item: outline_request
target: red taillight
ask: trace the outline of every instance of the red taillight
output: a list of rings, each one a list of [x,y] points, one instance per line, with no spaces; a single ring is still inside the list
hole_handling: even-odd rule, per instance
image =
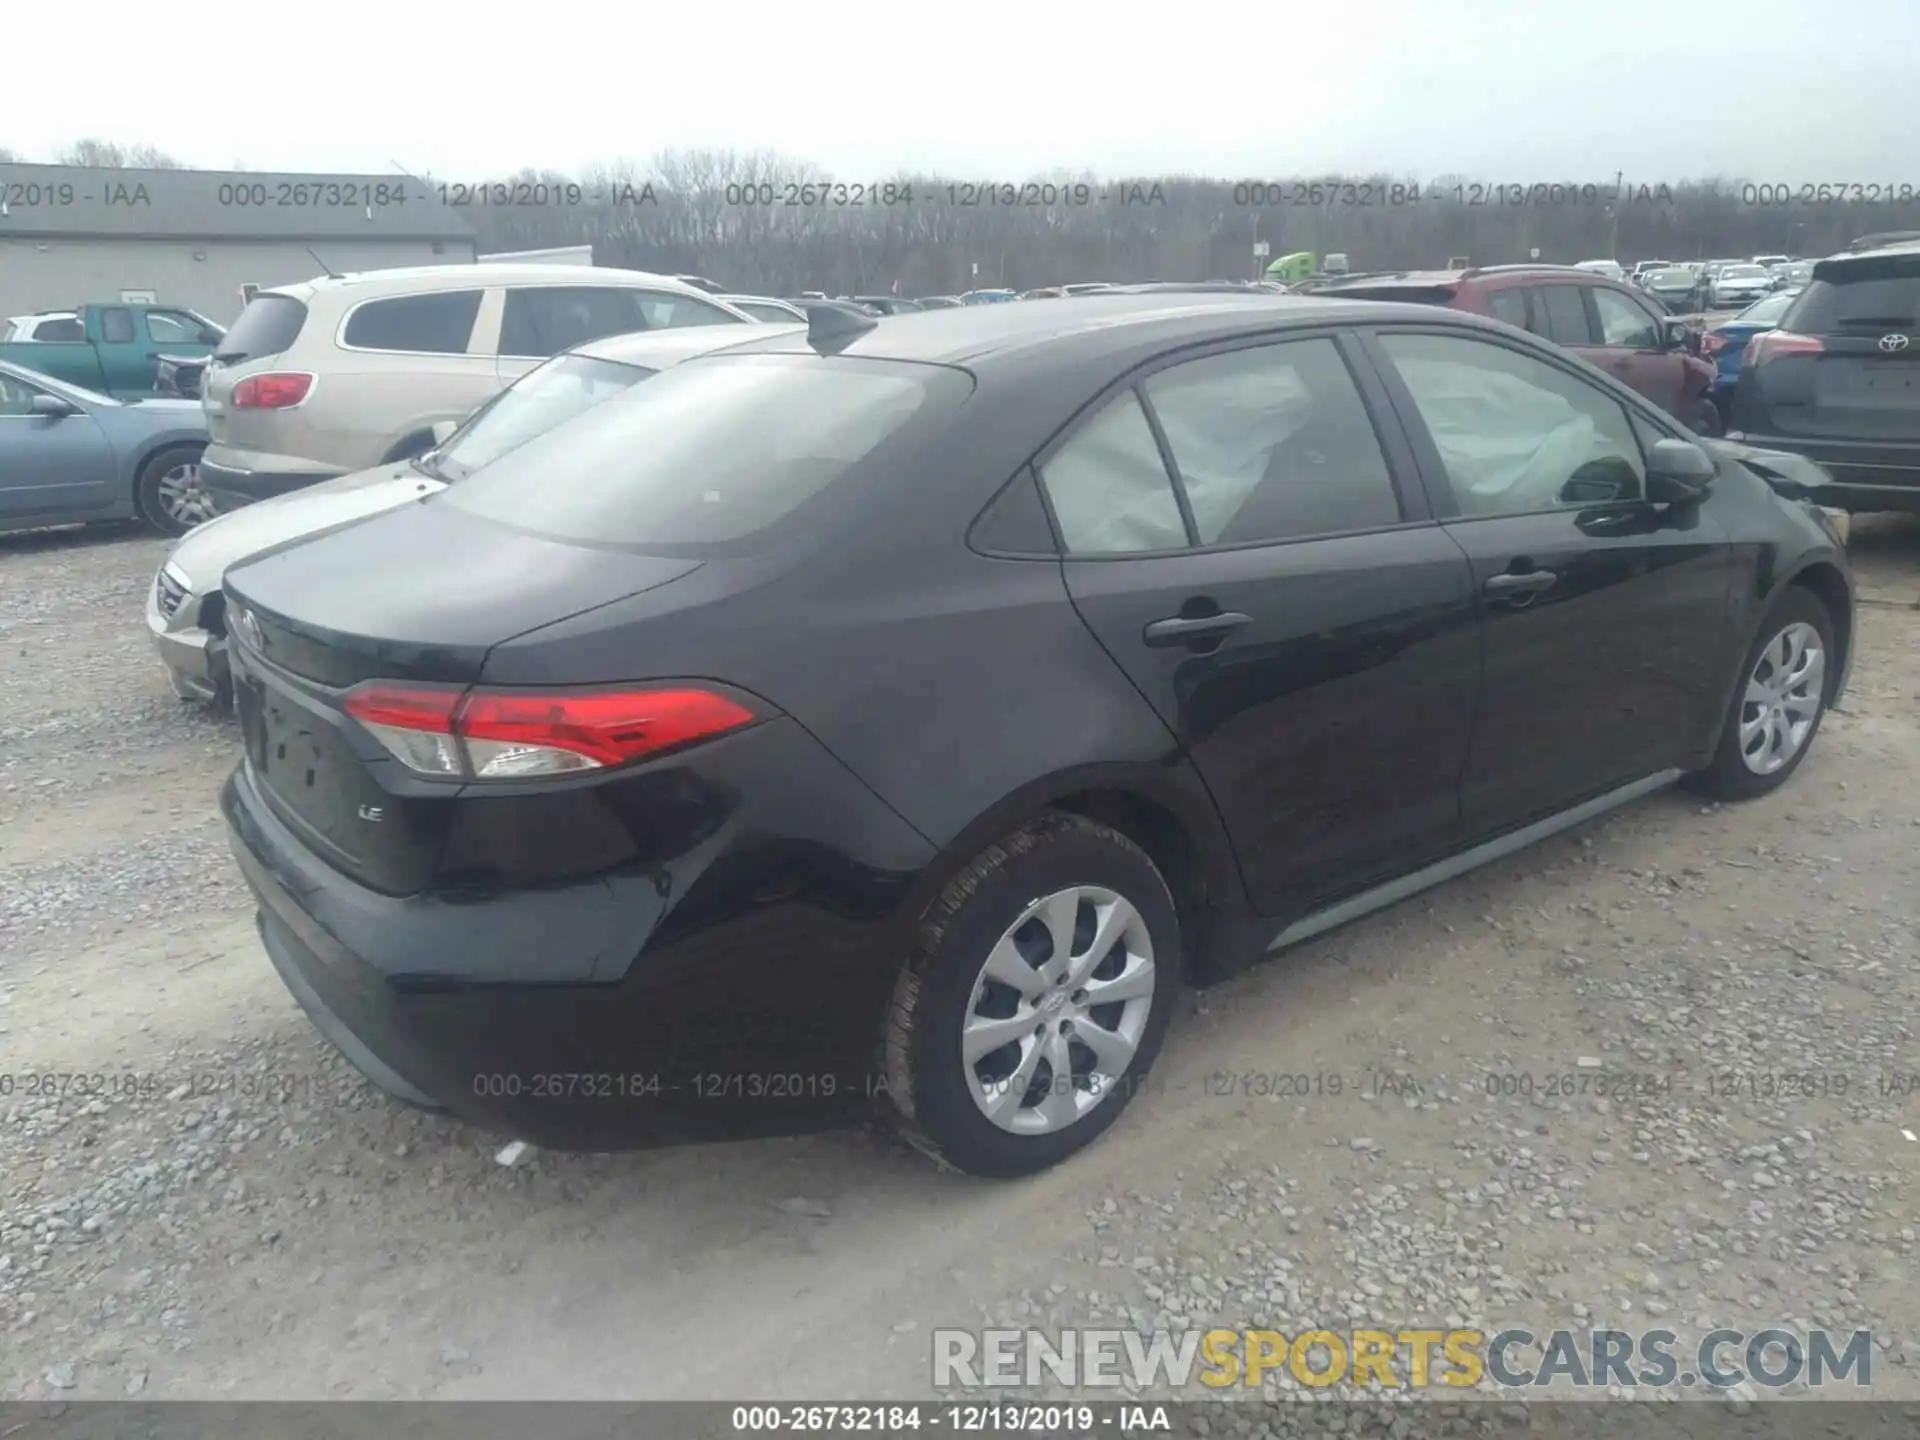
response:
[[[229,401],[231,408],[255,408],[272,409],[287,408],[300,404],[310,392],[314,378],[311,374],[295,372],[257,374],[240,380],[233,389]]]
[[[1825,349],[1824,342],[1818,338],[1781,330],[1773,330],[1759,333],[1748,343],[1746,363],[1750,365],[1789,355],[1822,354]]]
[[[697,688],[536,692],[475,690],[462,699],[458,690],[375,683],[350,693],[344,707],[396,758],[419,773],[482,779],[531,778],[618,765],[750,724],[760,717],[740,703],[715,691]]]
[[[1726,337],[1709,331],[1701,337],[1701,350],[1704,355],[1711,356],[1725,348],[1728,343]]]

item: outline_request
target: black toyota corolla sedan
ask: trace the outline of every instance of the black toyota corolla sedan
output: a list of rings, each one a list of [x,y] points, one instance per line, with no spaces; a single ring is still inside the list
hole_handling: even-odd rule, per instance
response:
[[[1829,524],[1765,455],[1695,438],[1627,387],[1523,332],[1432,307],[1227,293],[1084,297],[1073,306],[990,305],[885,319],[841,315],[682,365],[531,441],[446,493],[234,567],[226,583],[244,758],[222,799],[268,955],[317,1026],[386,1090],[544,1146],[594,1148],[796,1131],[884,1110],[922,1147],[965,1171],[1008,1177],[1058,1162],[1113,1123],[1154,1061],[1182,982],[1200,983],[1680,779],[1729,800],[1765,795],[1794,773],[1844,682],[1854,635],[1851,577]]]

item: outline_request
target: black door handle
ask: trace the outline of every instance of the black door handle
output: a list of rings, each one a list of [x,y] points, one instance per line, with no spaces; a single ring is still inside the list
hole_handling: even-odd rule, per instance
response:
[[[1556,572],[1548,570],[1536,570],[1523,573],[1504,572],[1489,577],[1484,583],[1484,591],[1490,595],[1529,594],[1544,591],[1555,583],[1558,577]]]
[[[1205,642],[1252,623],[1252,616],[1238,612],[1221,612],[1212,615],[1193,617],[1172,617],[1149,623],[1144,629],[1143,637],[1147,646],[1166,647]]]

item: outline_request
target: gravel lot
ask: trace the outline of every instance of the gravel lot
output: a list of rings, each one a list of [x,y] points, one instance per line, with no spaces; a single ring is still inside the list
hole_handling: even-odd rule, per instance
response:
[[[1672,792],[1374,917],[1196,999],[1171,1036],[1155,1085],[1105,1140],[1064,1169],[1018,1185],[946,1177],[878,1133],[496,1166],[497,1139],[387,1103],[321,1044],[263,960],[213,806],[236,745],[232,726],[171,698],[139,619],[163,541],[80,531],[0,540],[0,1070],[15,1079],[0,1100],[0,1398],[597,1398],[908,1398],[927,1392],[933,1326],[1496,1324],[1872,1328],[1875,1396],[1920,1399],[1920,1119],[1915,916],[1920,889],[1920,523],[1861,520],[1853,541],[1865,598],[1853,695],[1792,785],[1754,806],[1720,809]],[[1634,1076],[1627,1093],[1551,1095],[1552,1076]],[[105,1090],[29,1096],[29,1075],[105,1076]],[[1804,1094],[1769,1093],[1785,1075],[1823,1077]]]

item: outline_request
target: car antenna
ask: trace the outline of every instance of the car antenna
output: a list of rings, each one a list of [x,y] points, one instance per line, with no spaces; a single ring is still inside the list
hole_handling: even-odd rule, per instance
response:
[[[809,308],[807,340],[811,348],[822,355],[837,353],[857,338],[877,327],[878,321],[875,317],[835,306],[817,305]]]
[[[345,278],[333,271],[310,247],[303,247],[321,268],[323,274],[327,278],[334,279]]]

